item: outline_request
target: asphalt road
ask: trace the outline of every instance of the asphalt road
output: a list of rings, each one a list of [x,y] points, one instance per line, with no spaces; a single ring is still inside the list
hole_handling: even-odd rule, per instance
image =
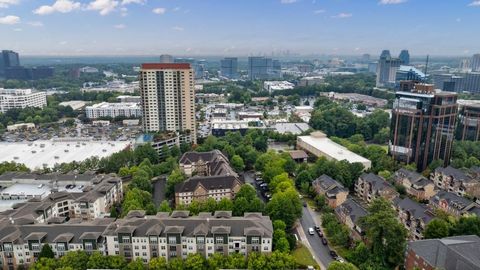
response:
[[[160,176],[153,184],[153,200],[156,206],[158,207],[163,200],[165,200],[166,182],[166,177]]]
[[[315,222],[311,212],[309,211],[307,207],[303,207],[302,218],[299,220],[305,234],[311,247],[314,252],[313,256],[314,256],[321,261],[323,265],[328,266],[332,260],[332,259],[329,253],[330,250],[328,246],[323,245],[320,238],[316,232],[313,236],[308,234],[308,230],[311,226],[312,229],[316,225],[320,225]]]

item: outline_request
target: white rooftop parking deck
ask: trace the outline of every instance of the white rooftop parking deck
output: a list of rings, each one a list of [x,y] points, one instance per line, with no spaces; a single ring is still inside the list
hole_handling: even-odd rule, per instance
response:
[[[85,141],[81,140],[75,141],[52,141],[16,142],[0,142],[0,162],[8,161],[9,162],[13,161],[24,164],[31,169],[42,168],[45,166],[52,167],[57,163],[68,163],[74,161],[79,162],[91,157],[96,156],[100,158],[105,157],[122,150],[131,145],[130,141]]]

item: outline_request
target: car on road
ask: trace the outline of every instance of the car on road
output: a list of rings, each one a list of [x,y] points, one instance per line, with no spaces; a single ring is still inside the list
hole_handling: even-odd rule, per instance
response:
[[[337,259],[338,257],[337,253],[335,251],[331,250],[330,249],[330,253],[329,251],[331,257],[334,259]]]
[[[345,263],[345,260],[343,258],[339,257],[337,257],[336,260],[341,263]]]
[[[314,235],[315,232],[313,228],[310,227],[308,230],[308,231],[310,235]]]
[[[322,243],[323,245],[327,245],[328,243],[326,239],[327,238],[322,238]]]
[[[303,207],[307,207],[307,205],[306,201],[303,201]]]
[[[323,237],[323,234],[319,226],[315,226],[314,228],[317,233],[319,236],[319,237]]]

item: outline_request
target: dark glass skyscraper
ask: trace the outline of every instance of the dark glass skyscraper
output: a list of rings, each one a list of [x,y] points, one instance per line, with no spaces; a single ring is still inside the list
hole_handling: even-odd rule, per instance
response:
[[[221,60],[221,75],[229,79],[235,79],[239,77],[238,70],[238,59],[233,57],[229,57],[231,58],[225,58]]]
[[[405,65],[409,65],[410,61],[410,55],[408,50],[402,50],[399,56],[399,58],[403,63],[401,64]]]
[[[20,66],[20,62],[18,53],[15,52],[10,50],[2,50],[0,54],[0,77],[5,77],[5,70],[11,67],[16,67]]]
[[[450,92],[435,92],[433,85],[421,84],[416,84],[414,88],[409,92],[401,91],[397,92],[392,111],[391,132],[389,147],[389,152],[396,160],[407,163],[415,163],[419,171],[425,170],[430,163],[435,160],[443,160],[445,166],[449,165],[452,148],[452,144],[454,139],[455,125],[458,110],[457,99],[457,94]]]
[[[282,78],[281,70],[281,66],[280,61],[276,60],[272,60],[271,58],[261,57],[248,57],[248,74],[250,80],[273,79]]]

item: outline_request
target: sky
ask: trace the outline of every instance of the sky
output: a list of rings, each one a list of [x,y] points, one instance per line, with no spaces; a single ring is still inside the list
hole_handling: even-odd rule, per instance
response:
[[[401,49],[409,49],[412,55],[423,55],[468,56],[480,52],[480,0],[0,0],[0,49],[12,49],[24,55],[156,55],[160,54],[233,56],[266,55],[285,53],[307,55],[354,55],[366,53],[379,55],[382,49],[390,49],[393,54],[398,54]]]

